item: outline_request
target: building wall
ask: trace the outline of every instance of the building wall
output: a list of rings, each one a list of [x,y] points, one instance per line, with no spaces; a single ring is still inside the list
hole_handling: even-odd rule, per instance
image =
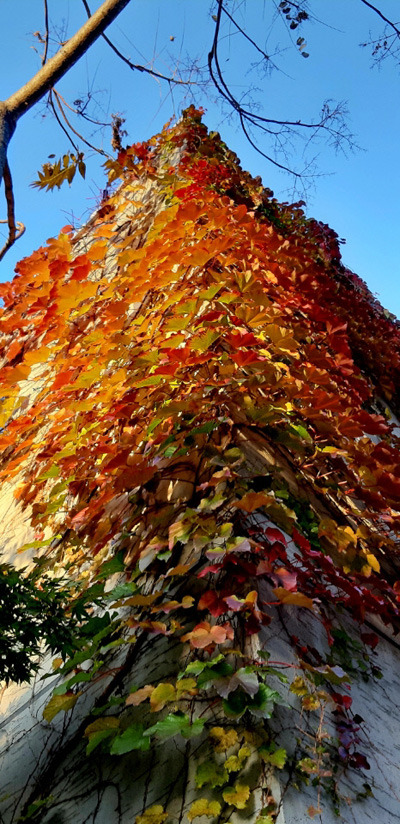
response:
[[[6,824],[29,820],[51,824],[132,824],[139,815],[137,824],[163,824],[163,817],[139,818],[152,805],[166,806],[171,824],[189,824],[194,771],[205,755],[204,737],[188,740],[179,735],[152,745],[146,753],[137,750],[118,757],[95,751],[88,757],[85,753],[88,713],[101,710],[110,698],[128,695],[130,687],[166,680],[179,670],[183,644],[159,635],[146,635],[128,651],[105,652],[105,665],[71,710],[57,714],[50,722],[43,719],[43,711],[51,699],[55,678],[47,678],[53,667],[48,659],[33,684],[3,688],[0,705],[0,822]],[[318,758],[318,744],[324,745],[326,731],[334,741],[340,736],[347,753],[361,759],[359,771],[343,771],[340,759],[325,767],[320,757],[320,775],[334,797],[319,796],[313,772],[297,775],[265,765],[263,792],[258,786],[247,807],[230,812],[229,824],[247,821],[270,824],[267,814],[259,815],[269,792],[277,806],[276,824],[306,824],[312,814],[315,820],[328,824],[338,820],[335,810],[340,795],[340,817],[344,824],[359,824],[379,818],[381,824],[400,821],[400,718],[397,706],[400,676],[399,644],[386,626],[367,614],[364,630],[380,635],[379,645],[368,653],[358,644],[359,626],[341,609],[331,614],[347,637],[347,648],[356,661],[339,662],[354,672],[351,688],[353,727],[346,732],[343,718],[328,695],[311,711],[302,708],[302,695],[282,687],[271,675],[271,687],[282,692],[282,701],[264,727],[275,732],[292,759]],[[85,255],[102,229],[102,215],[112,208],[116,220],[102,264],[91,269],[89,280],[106,280],[117,289],[121,248],[134,252],[144,247],[155,221],[169,205],[165,180],[175,172],[184,151],[182,144],[157,156],[166,179],[159,179],[153,169],[141,178],[130,176],[73,240],[74,256]],[[298,647],[329,657],[330,652],[318,605],[277,607],[273,588],[258,586],[260,602],[270,605],[274,620],[243,646],[261,666],[263,660],[259,653],[267,650],[278,671],[288,676],[289,684],[308,668],[306,658],[299,665]],[[236,438],[247,461],[241,474],[262,478],[276,470],[292,496],[302,491],[299,467],[284,448],[276,448],[266,437],[262,424],[258,428],[242,414],[235,423]],[[19,548],[35,539],[30,506],[23,508],[13,494],[24,478],[22,473],[4,486],[0,503],[4,561],[20,567],[31,560],[32,553],[19,553]],[[169,474],[144,493],[161,507],[187,505],[199,465],[191,453],[185,472],[172,460],[163,464]],[[327,491],[326,500],[309,485],[305,494],[320,519],[330,514],[333,494]],[[333,664],[328,674],[329,689],[348,697],[348,685]],[[120,535],[108,542],[92,560],[88,575],[119,546]],[[235,190],[221,200],[222,208],[235,210],[243,195],[245,174]],[[150,298],[150,288],[142,302],[130,301],[125,308],[127,329]],[[107,515],[127,509],[130,492],[125,490],[108,503]],[[22,411],[33,407],[40,369],[32,388],[20,386],[24,399]],[[288,244],[272,225],[266,228],[283,255]],[[338,524],[354,523],[340,500]],[[247,209],[253,220],[257,204],[265,206],[254,182],[254,210]],[[278,367],[285,371],[288,349],[282,348]],[[294,557],[297,550],[287,531],[288,556]],[[246,775],[252,783],[256,767],[250,758]],[[140,536],[133,535],[130,550],[133,558]],[[270,516],[269,525],[283,530],[282,523]],[[326,249],[322,244],[317,266],[322,266]],[[172,278],[178,263],[166,261]],[[195,264],[187,267],[190,277],[200,267]],[[186,561],[192,549],[186,546],[181,561]],[[203,796],[212,800],[216,795],[206,788]],[[149,577],[148,592],[159,582]],[[247,518],[249,536],[255,519]],[[46,437],[46,422],[37,437]],[[309,666],[318,669],[317,654]],[[377,444],[381,436],[372,435],[370,441]],[[215,724],[222,720],[215,709]],[[112,374],[114,362],[110,362],[108,376]],[[190,249],[192,237],[184,239]],[[265,515],[257,525],[267,524]],[[204,243],[200,254],[207,257]],[[213,719],[214,706],[207,709]],[[156,262],[162,266],[162,252]]]

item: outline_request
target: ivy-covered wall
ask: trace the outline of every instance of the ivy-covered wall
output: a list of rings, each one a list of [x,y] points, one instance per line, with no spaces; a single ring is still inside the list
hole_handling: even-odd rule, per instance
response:
[[[0,649],[3,681],[32,679],[28,686],[8,686],[3,695],[3,759],[0,794],[1,822],[174,824],[178,822],[289,824],[313,819],[360,824],[379,815],[382,824],[400,820],[398,746],[400,723],[396,707],[399,658],[396,638],[399,610],[398,552],[400,472],[399,433],[399,325],[374,299],[362,281],[342,266],[337,236],[326,226],[304,216],[300,205],[281,204],[242,168],[216,132],[208,134],[199,113],[191,107],[179,122],[146,143],[128,148],[106,167],[114,191],[80,233],[69,227],[20,264],[13,282],[1,286],[1,477],[4,484],[4,541],[0,601],[6,643]],[[33,682],[39,643],[48,654]],[[27,558],[22,578],[8,563]]]

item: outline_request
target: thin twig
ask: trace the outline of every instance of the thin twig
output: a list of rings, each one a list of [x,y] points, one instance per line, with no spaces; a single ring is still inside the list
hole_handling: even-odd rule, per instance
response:
[[[68,108],[71,112],[82,117],[89,122],[97,126],[101,126],[105,127],[110,126],[110,123],[97,120],[90,117],[85,113],[83,109],[79,109],[72,106],[68,103],[57,89],[57,95],[62,104],[64,108]],[[90,93],[88,93],[88,99],[90,99]],[[85,107],[86,109],[87,104],[86,102]]]
[[[44,46],[44,50],[43,55],[41,61],[43,67],[47,60],[49,40],[49,24],[48,9],[48,5],[47,0],[43,0],[44,4],[44,19],[45,29]]]
[[[173,77],[169,77],[139,64],[134,64],[124,55],[118,49],[107,36],[103,32],[102,36],[109,46],[120,59],[128,65],[131,70],[136,70],[140,72],[148,73],[156,78],[178,85],[196,85],[194,81],[188,81],[178,80]],[[84,6],[89,19],[91,15],[91,12],[87,0],[82,0]]]
[[[11,173],[7,158],[4,164],[3,178],[4,180],[6,203],[7,201],[7,219],[0,220],[1,224],[7,223],[9,231],[8,239],[0,251],[0,262],[8,250],[23,234],[25,231],[25,225],[21,222],[15,220],[15,208]]]
[[[297,172],[293,169],[282,164],[281,164],[258,147],[251,137],[245,125],[243,114],[239,112],[239,117],[241,125],[242,130],[247,140],[254,149],[262,156],[274,165],[279,168],[298,178],[302,178],[302,173]]]
[[[68,119],[66,115],[58,93],[56,89],[53,89],[52,92],[53,92],[58,106],[61,114],[65,122],[70,130],[81,140],[88,146],[97,153],[102,155],[106,157],[109,157],[108,153],[92,144],[81,134],[74,128]]]
[[[236,28],[245,38],[262,56],[265,60],[270,61],[271,59],[269,55],[258,46],[258,45],[245,31],[237,22],[234,18],[222,4],[222,10],[225,14],[231,21]]]
[[[53,99],[53,91],[55,90],[50,90],[48,94],[48,102],[59,125],[62,130],[66,135],[68,139],[77,153],[79,152],[79,150],[68,131],[63,124],[57,111]]]

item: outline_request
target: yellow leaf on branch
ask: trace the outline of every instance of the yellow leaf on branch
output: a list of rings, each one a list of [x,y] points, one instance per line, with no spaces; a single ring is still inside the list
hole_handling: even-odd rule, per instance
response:
[[[203,798],[195,801],[191,806],[187,814],[187,818],[191,823],[195,817],[205,816],[209,818],[218,816],[221,810],[221,804],[217,801],[210,801]]]

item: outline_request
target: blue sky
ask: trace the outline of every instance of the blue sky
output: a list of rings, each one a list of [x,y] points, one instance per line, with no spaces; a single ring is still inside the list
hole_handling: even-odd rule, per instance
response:
[[[235,34],[221,41],[222,66],[238,97],[252,87],[265,112],[271,117],[309,118],[316,114],[325,98],[348,101],[349,125],[361,149],[345,156],[321,144],[316,149],[319,174],[308,193],[306,213],[330,224],[347,243],[342,247],[343,261],[364,279],[386,308],[400,316],[399,264],[400,186],[399,142],[400,124],[400,71],[388,61],[372,71],[370,50],[358,46],[381,29],[378,19],[358,0],[313,0],[309,6],[324,24],[311,21],[300,33],[307,39],[308,60],[292,48],[284,27],[276,24],[271,28],[272,0],[226,0],[228,9],[236,9],[237,20],[270,54],[274,45],[281,50],[277,60],[282,70],[263,78],[247,70],[254,58]],[[9,151],[16,202],[16,216],[28,226],[25,235],[0,264],[0,280],[10,279],[16,262],[70,222],[82,223],[97,206],[104,186],[104,175],[99,158],[87,153],[87,176],[61,188],[60,192],[45,193],[29,187],[49,154],[61,155],[71,147],[41,103],[20,120]],[[172,96],[167,86],[131,70],[119,61],[104,42],[100,40],[57,86],[70,103],[92,91],[100,119],[107,120],[113,111],[125,115],[129,143],[143,140],[159,130],[172,115],[178,116],[188,90],[175,87]],[[193,61],[204,67],[213,32],[212,0],[133,0],[107,32],[115,43],[134,62],[152,65],[160,72],[170,73],[176,64],[184,66]],[[2,25],[0,33],[0,97],[5,98],[28,80],[41,64],[33,31],[43,31],[43,0],[0,0]],[[212,89],[196,90],[197,101],[206,109],[205,121],[210,129],[217,129],[231,149],[240,156],[244,168],[261,177],[280,199],[292,200],[291,180],[261,157],[247,144],[234,119],[219,106]],[[49,0],[50,19],[57,25],[61,39],[73,33],[86,18],[81,0]],[[400,19],[400,0],[379,0],[380,9],[393,20]],[[109,134],[100,131],[89,138],[110,151]],[[302,167],[303,143],[295,145],[291,162]],[[264,138],[260,146],[267,151],[271,151]],[[5,205],[0,199],[0,212],[5,212]],[[92,0],[92,8],[100,4]]]

